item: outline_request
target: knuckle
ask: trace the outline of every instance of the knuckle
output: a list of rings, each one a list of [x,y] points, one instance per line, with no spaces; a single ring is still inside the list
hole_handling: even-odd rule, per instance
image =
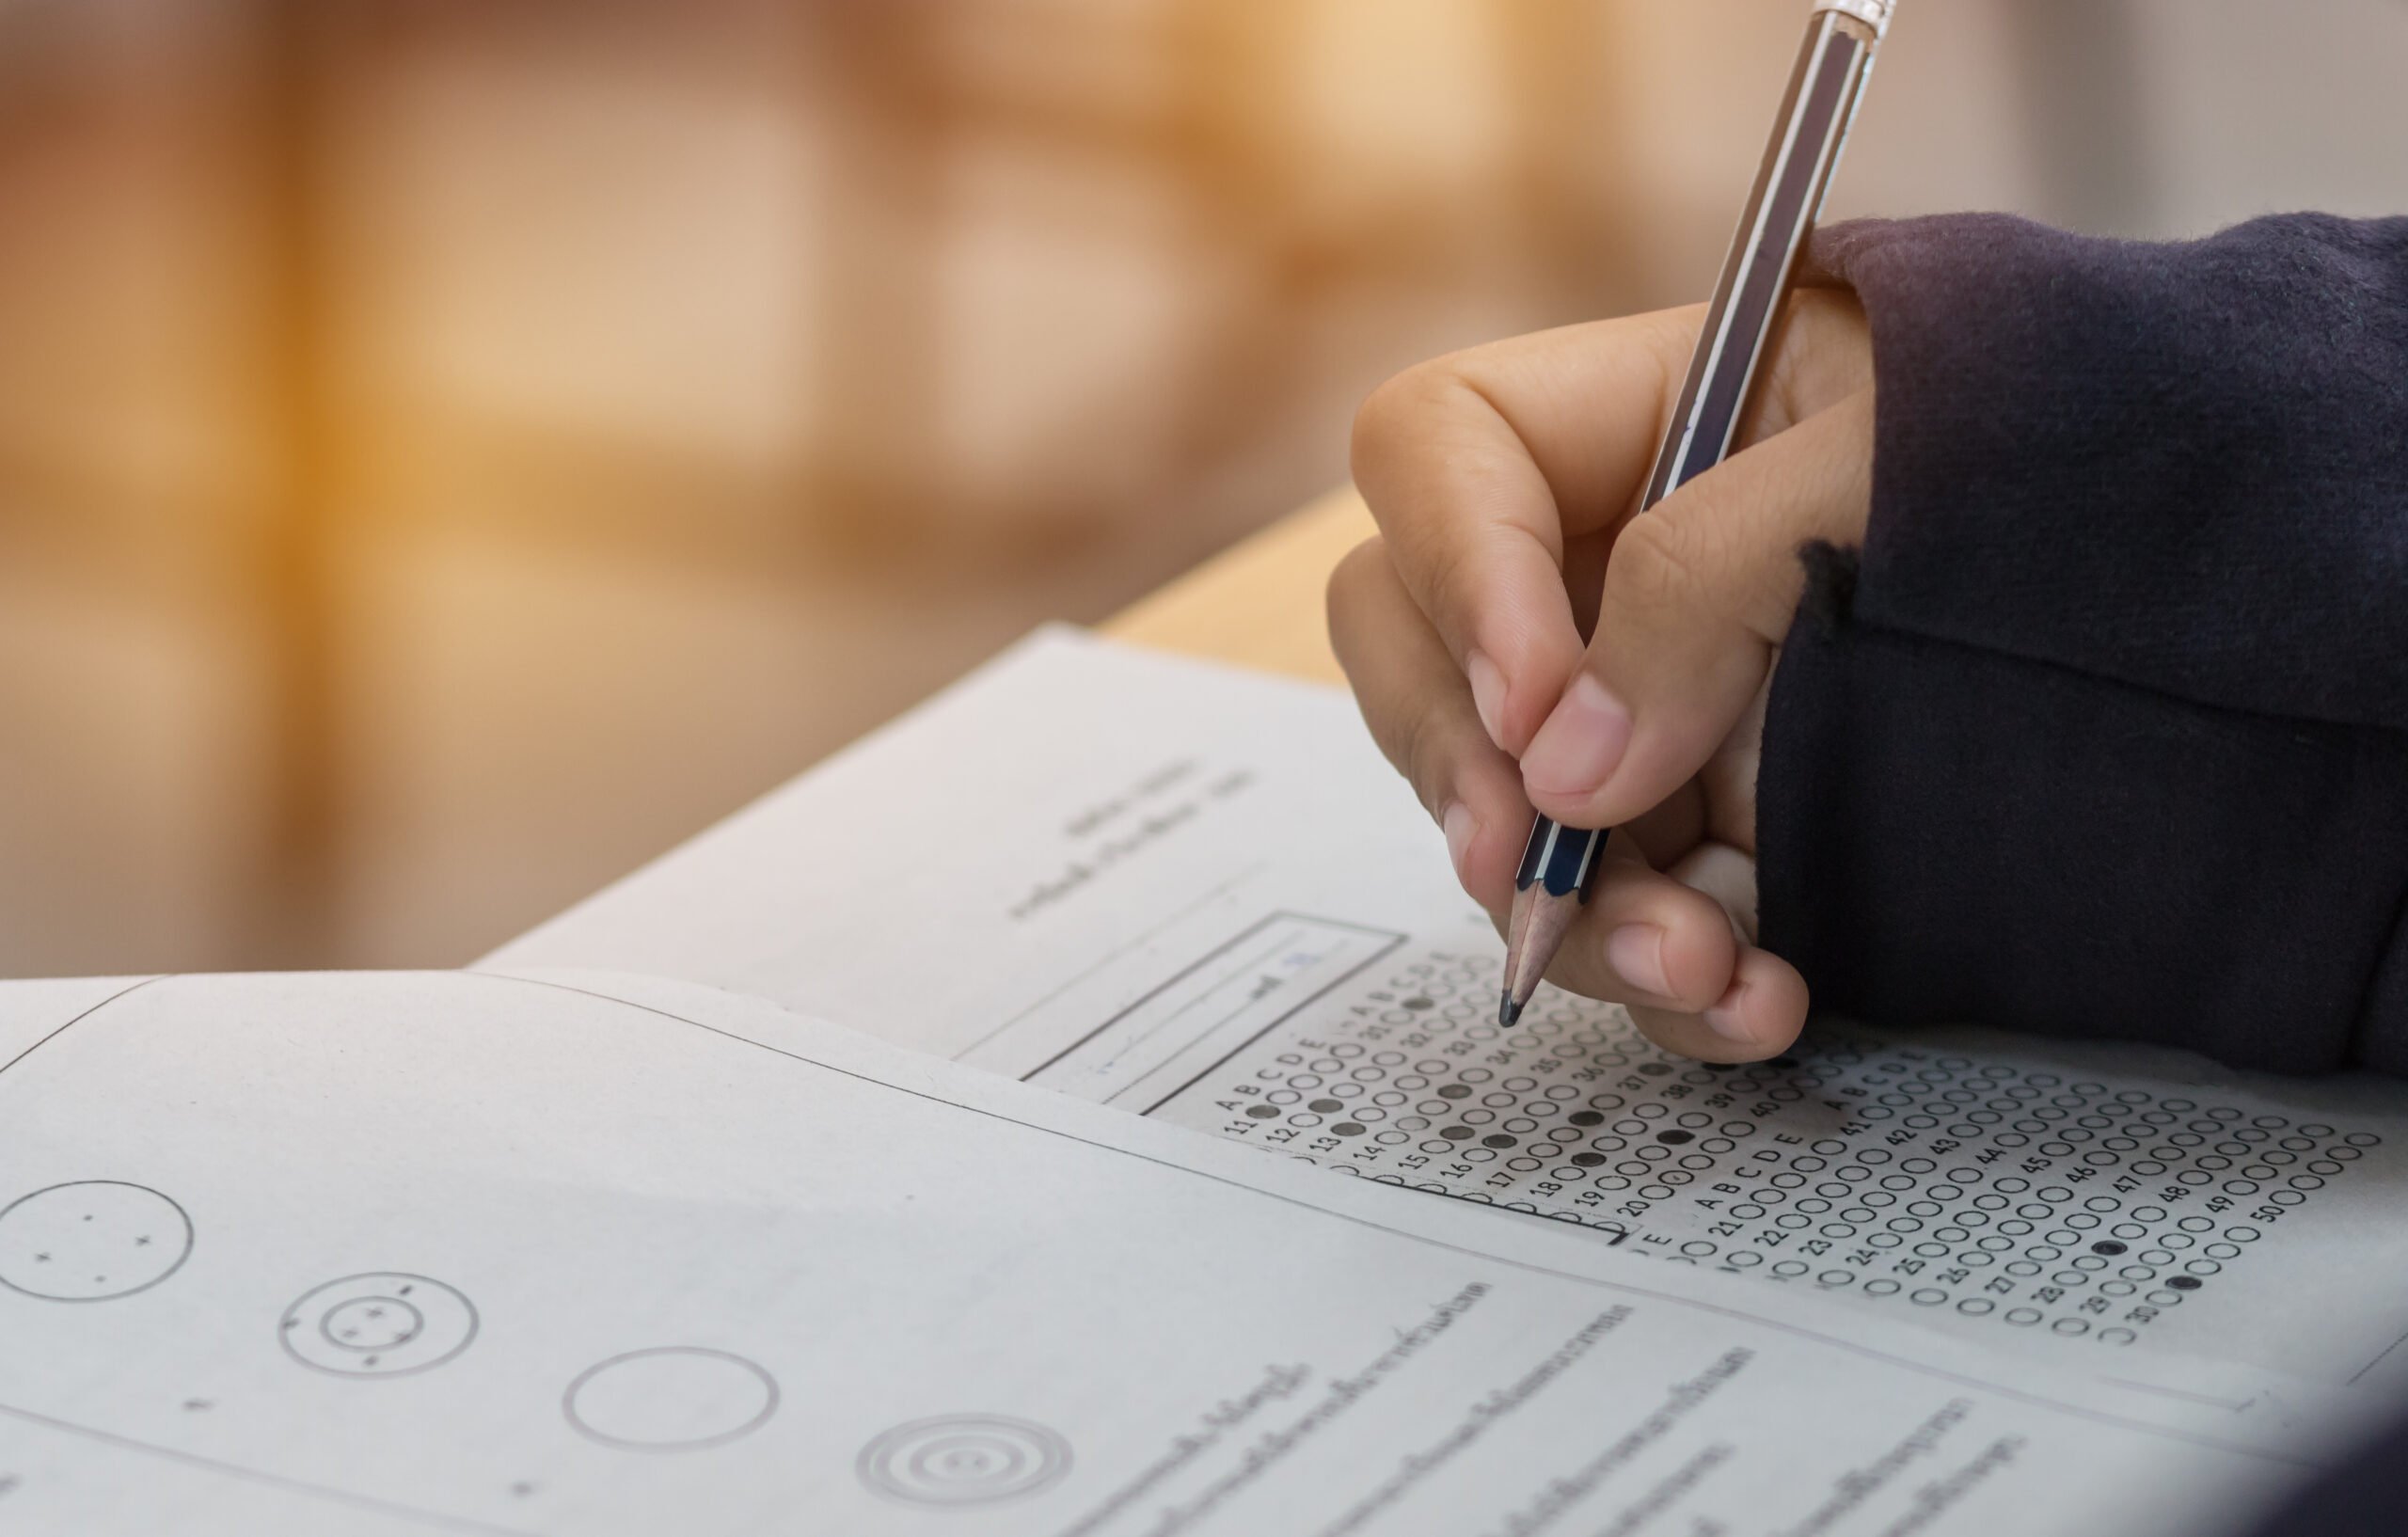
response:
[[[1691,538],[1681,526],[1651,510],[1631,520],[1618,534],[1608,563],[1605,589],[1607,610],[1652,613],[1681,607],[1693,600],[1701,585],[1698,557]]]
[[[1436,816],[1451,784],[1452,751],[1442,712],[1422,709],[1404,726],[1397,765],[1425,809]]]
[[[1412,366],[1377,386],[1357,409],[1350,438],[1350,465],[1356,483],[1373,502],[1374,515],[1382,515],[1375,489],[1460,447],[1469,427],[1482,426],[1496,413],[1485,393],[1475,384],[1477,351],[1445,355]]]
[[[1326,583],[1327,597],[1333,607],[1359,600],[1384,574],[1389,556],[1385,538],[1374,535],[1354,546],[1336,563]]]
[[[1424,606],[1444,631],[1455,628],[1476,607],[1478,553],[1469,540],[1460,537],[1417,541],[1411,551],[1411,583],[1425,598]]]
[[[1389,558],[1386,543],[1376,535],[1351,548],[1333,568],[1324,589],[1325,614],[1333,645],[1339,652],[1342,664],[1349,641],[1370,608],[1378,583],[1392,578],[1386,569]]]
[[[1350,462],[1357,483],[1376,481],[1382,468],[1416,441],[1433,392],[1433,379],[1438,365],[1424,362],[1393,376],[1373,389],[1356,412],[1350,439]]]

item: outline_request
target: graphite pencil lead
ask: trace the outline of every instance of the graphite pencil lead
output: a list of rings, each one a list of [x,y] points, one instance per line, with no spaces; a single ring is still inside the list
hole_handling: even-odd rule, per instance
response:
[[[1557,895],[1537,885],[1518,895],[1509,926],[1506,969],[1503,980],[1507,1008],[1500,1017],[1508,1024],[1518,1019],[1541,985],[1545,970],[1582,909],[1582,899],[1577,891]]]

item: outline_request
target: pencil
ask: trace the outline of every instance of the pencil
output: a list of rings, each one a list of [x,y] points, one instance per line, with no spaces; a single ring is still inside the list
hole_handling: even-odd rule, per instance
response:
[[[1817,214],[1893,10],[1894,0],[1820,0],[1814,5],[1758,173],[1723,265],[1683,387],[1640,506],[1642,511],[1726,456],[1807,235]],[[1499,1017],[1509,1026],[1526,1007],[1588,895],[1608,833],[1565,827],[1537,816],[1515,878]]]

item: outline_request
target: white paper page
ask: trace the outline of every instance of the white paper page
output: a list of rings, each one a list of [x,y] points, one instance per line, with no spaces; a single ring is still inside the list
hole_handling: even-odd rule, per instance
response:
[[[42,1533],[669,1532],[1294,1533],[2200,1533],[2223,1529],[2300,1476],[2335,1427],[2315,1389],[2229,1402],[2131,1392],[1865,1318],[1816,1323],[1801,1296],[1695,1273],[1671,1295],[1582,1233],[1317,1173],[666,980],[362,974],[162,979],[86,1006],[0,1073],[0,1529]]]
[[[1516,1031],[1494,1023],[1501,945],[1450,877],[1440,835],[1372,749],[1344,694],[1054,633],[1041,634],[921,710],[499,952],[492,963],[641,969],[760,995],[1011,1076],[1360,1175],[1595,1226],[1634,1254],[1751,1276],[1954,1332],[2130,1374],[2167,1353],[2203,1353],[2396,1393],[2408,1391],[2408,1096],[2390,1083],[2248,1078],[2182,1053],[2047,1043],[1972,1030],[1896,1036],[1823,1023],[1791,1057],[1733,1071],[1660,1054],[1617,1010],[1545,989]]]

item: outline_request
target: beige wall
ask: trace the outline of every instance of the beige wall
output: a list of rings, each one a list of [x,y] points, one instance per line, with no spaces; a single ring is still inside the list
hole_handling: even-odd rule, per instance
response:
[[[1092,619],[1339,476],[1353,402],[1419,355],[1528,327],[1691,297],[1718,259],[1796,35],[1795,0],[23,0],[0,9],[0,973],[461,961],[808,763],[1044,618]],[[2360,0],[2275,8],[2224,0],[1906,0],[1831,213],[2005,207],[2114,233],[2192,233],[2270,207],[2399,207],[2408,5]]]

